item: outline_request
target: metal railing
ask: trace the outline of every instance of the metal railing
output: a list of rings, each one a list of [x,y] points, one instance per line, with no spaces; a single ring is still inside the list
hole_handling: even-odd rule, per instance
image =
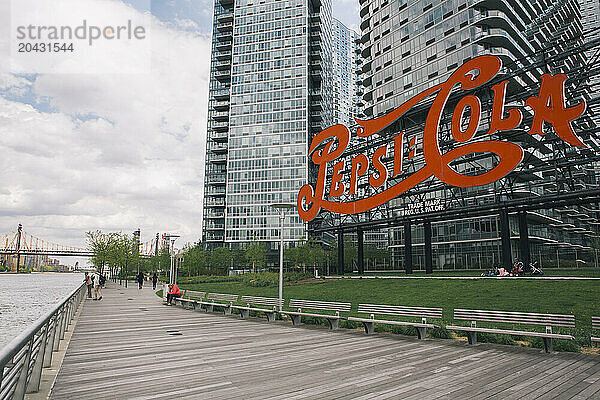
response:
[[[82,284],[52,310],[39,319],[0,350],[0,400],[23,400],[26,393],[35,393],[39,391],[42,369],[51,366],[53,352],[58,351],[60,340],[64,339],[65,333],[74,315],[86,292],[86,286]]]

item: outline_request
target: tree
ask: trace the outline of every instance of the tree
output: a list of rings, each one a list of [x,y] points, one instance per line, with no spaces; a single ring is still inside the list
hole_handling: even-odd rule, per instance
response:
[[[253,242],[249,243],[246,248],[246,254],[249,262],[252,268],[252,272],[256,272],[256,269],[261,269],[265,268],[266,264],[266,247],[264,243],[259,241],[255,236]]]
[[[232,253],[230,249],[225,247],[218,247],[213,250],[210,257],[211,265],[214,268],[219,269],[228,270],[232,263]]]
[[[104,266],[110,262],[111,256],[111,249],[114,244],[112,241],[112,235],[104,233],[100,230],[92,231],[86,232],[86,240],[88,248],[92,254],[91,261],[95,268],[101,272],[103,272]]]

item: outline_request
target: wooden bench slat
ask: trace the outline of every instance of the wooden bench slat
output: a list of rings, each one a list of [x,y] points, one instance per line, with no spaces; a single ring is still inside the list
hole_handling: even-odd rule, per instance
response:
[[[424,323],[412,322],[402,321],[386,320],[382,320],[366,318],[351,317],[346,318],[351,321],[364,322],[368,322],[388,324],[397,325],[409,326],[429,328],[434,328],[439,327],[434,324]]]
[[[240,301],[244,303],[255,304],[265,305],[272,306],[279,306],[280,302],[278,298],[261,297],[253,296],[241,296]],[[285,301],[283,298],[281,302],[282,306]]]
[[[350,311],[351,307],[351,303],[332,302],[318,301],[308,300],[294,299],[290,299],[289,308],[303,308],[323,310],[336,311]]]
[[[206,298],[210,300],[216,300],[233,302],[238,300],[239,295],[227,294],[213,293],[209,293]]]
[[[565,327],[575,327],[574,322],[555,322],[547,320],[525,320],[514,318],[492,318],[478,317],[466,316],[464,317],[455,315],[454,320],[461,320],[489,322],[510,323],[515,324],[538,325],[550,326]]]
[[[180,297],[184,298],[187,297],[188,299],[192,297],[191,296],[201,299],[206,295],[206,292],[195,291],[191,290],[184,290],[182,296]]]
[[[406,306],[396,305],[388,305],[374,304],[362,303],[364,304],[359,304],[359,308],[364,307],[378,308],[395,309],[410,310],[414,311],[433,312],[437,312],[441,313],[443,308],[423,307]]]
[[[531,313],[515,312],[509,311],[487,310],[458,309],[454,309],[454,313],[473,313],[478,314],[476,313],[495,314],[507,315],[524,316],[533,316],[537,317],[541,316],[548,317],[557,317],[563,319],[575,319],[574,315],[556,314],[549,314]]]
[[[553,333],[549,333],[530,331],[509,330],[488,328],[475,327],[455,326],[446,326],[446,329],[455,330],[459,330],[477,332],[495,333],[502,334],[506,334],[522,336],[532,336],[552,338],[563,339],[575,339],[572,335],[559,334]]]

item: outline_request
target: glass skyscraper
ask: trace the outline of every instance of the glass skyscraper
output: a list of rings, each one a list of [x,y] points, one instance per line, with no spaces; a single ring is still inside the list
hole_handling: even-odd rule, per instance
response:
[[[275,203],[296,203],[299,188],[306,183],[310,172],[307,156],[308,146],[313,135],[333,123],[332,88],[332,31],[331,0],[216,0],[215,5],[210,83],[204,211],[204,241],[213,247],[247,242],[255,240],[277,242],[280,236],[278,211],[270,206]],[[288,212],[284,224],[284,240],[293,241],[307,237],[306,226],[295,212]]]
[[[568,51],[582,44],[581,8],[578,0],[511,0],[489,1],[461,0],[360,0],[362,84],[364,88],[365,114],[372,118],[385,114],[420,92],[445,80],[456,68],[472,58],[484,54],[494,54],[502,59],[506,73],[537,64],[543,65],[544,58],[563,52],[570,54],[552,65],[552,73],[575,71],[585,64],[584,53]],[[571,177],[558,176],[564,172],[539,167],[564,156],[563,143],[544,139],[538,135],[527,135],[526,140],[518,139],[525,152],[523,167],[537,172],[521,175],[509,182],[512,189],[498,196],[495,184],[466,189],[451,188],[438,182],[428,181],[388,203],[388,215],[401,217],[411,202],[438,199],[448,206],[460,203],[465,207],[475,207],[492,202],[559,193],[597,183],[595,173],[587,167],[573,165]],[[563,255],[573,261],[590,250],[589,243],[596,219],[589,208],[576,206],[508,215],[513,257],[530,257],[559,263]],[[497,214],[430,224],[434,268],[462,268],[489,267],[500,262],[500,222]],[[511,80],[507,98],[539,86],[540,75],[547,71],[534,67]],[[407,121],[402,120],[390,127],[389,136],[404,130],[405,148],[410,146],[408,139],[422,134],[426,112]],[[495,162],[492,156],[475,159],[463,158],[452,167],[461,173],[477,174],[490,169]],[[408,227],[412,237],[412,256],[417,267],[424,265],[424,224],[414,223]],[[390,246],[394,251],[394,265],[401,268],[404,264],[406,225],[390,230]],[[598,150],[597,140],[590,130],[582,129],[584,142],[591,148]],[[490,115],[484,109],[481,119],[481,128],[476,137],[481,138],[488,127]],[[567,156],[585,159],[584,150],[572,148]],[[414,161],[416,168],[424,163],[417,143]],[[528,231],[529,248],[523,248],[523,230]],[[572,94],[577,98],[589,96],[584,89]],[[589,1],[584,8],[597,9],[597,1]],[[582,126],[590,123],[588,115],[577,122]],[[596,23],[597,14],[589,17],[590,24]],[[447,127],[440,135],[449,135]],[[390,180],[389,185],[395,184],[399,180]],[[525,120],[532,115],[525,113]],[[403,180],[406,174],[397,177]]]
[[[333,31],[332,61],[333,71],[333,94],[334,122],[350,126],[355,124],[354,118],[359,112],[357,108],[358,101],[357,90],[357,69],[356,62],[359,34],[346,26],[338,20],[334,18]]]

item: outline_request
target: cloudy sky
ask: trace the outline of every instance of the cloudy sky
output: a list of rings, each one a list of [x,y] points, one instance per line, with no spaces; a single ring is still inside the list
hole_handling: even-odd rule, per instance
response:
[[[72,246],[85,246],[84,233],[94,229],[130,232],[140,227],[143,242],[151,240],[158,231],[182,234],[179,245],[199,240],[201,229],[201,207],[208,93],[212,0],[156,0],[151,3],[141,0],[76,0],[91,15],[144,14],[151,20],[151,72],[135,74],[12,74],[9,63],[0,64],[0,234],[16,230],[17,224],[22,223],[25,231],[45,240]],[[358,26],[358,0],[333,0],[334,16],[354,29]],[[4,27],[0,34],[7,35],[9,30]],[[0,45],[8,39],[0,37]],[[75,260],[64,259],[67,264]]]

